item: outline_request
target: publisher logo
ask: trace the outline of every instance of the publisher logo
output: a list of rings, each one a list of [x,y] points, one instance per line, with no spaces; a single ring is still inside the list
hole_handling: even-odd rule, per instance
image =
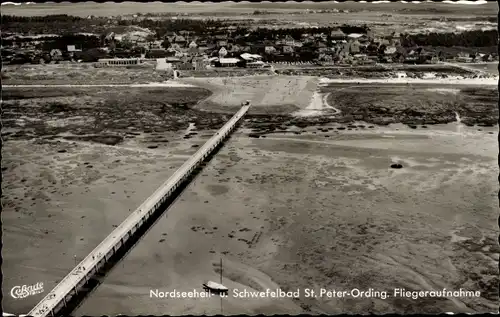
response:
[[[33,285],[29,285],[15,286],[12,288],[10,293],[13,298],[17,299],[21,299],[44,292],[43,285],[42,281]]]

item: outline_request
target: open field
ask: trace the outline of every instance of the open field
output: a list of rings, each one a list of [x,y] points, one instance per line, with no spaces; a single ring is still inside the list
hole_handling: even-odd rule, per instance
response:
[[[17,88],[3,89],[3,122],[4,128],[2,134],[3,138],[30,139],[34,137],[57,135],[62,133],[71,134],[67,138],[91,138],[95,141],[110,144],[119,144],[126,138],[130,138],[139,131],[154,132],[176,131],[188,128],[190,121],[202,129],[219,128],[225,121],[227,116],[207,113],[202,115],[196,110],[188,109],[200,100],[209,96],[210,92],[200,88],[111,88]]]
[[[416,65],[396,64],[361,65],[350,67],[352,66],[292,66],[286,65],[276,65],[276,73],[286,75],[319,76],[327,78],[380,78],[394,78],[398,76],[398,73],[405,72],[408,77],[418,78],[422,78],[431,73],[441,77],[454,76],[472,77],[476,74],[473,70],[469,70],[455,66],[451,64],[444,65],[440,64]]]
[[[98,68],[93,67],[92,63],[81,63],[77,64],[60,64],[38,65],[13,65],[7,66],[2,69],[2,82],[7,85],[32,84],[113,84],[136,83],[146,83],[163,81],[167,79],[163,74],[154,71],[154,65],[143,68],[136,67]]]
[[[408,84],[397,85],[393,84],[343,84],[329,84],[321,89],[322,93],[328,94],[328,100],[329,104],[341,110],[344,117],[352,116],[353,119],[379,124],[397,123],[416,124],[425,124],[446,123],[456,121],[457,114],[463,123],[469,125],[480,124],[495,125],[498,121],[498,91],[496,87],[471,87],[456,85]]]

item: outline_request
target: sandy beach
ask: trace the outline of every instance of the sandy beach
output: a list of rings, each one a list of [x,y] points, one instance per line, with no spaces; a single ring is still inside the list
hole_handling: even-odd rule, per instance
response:
[[[434,302],[425,300],[381,299],[339,301],[334,299],[224,299],[222,309],[229,314],[321,312],[325,313],[360,312],[369,308],[375,312],[452,311],[457,312],[492,311],[496,304],[491,294],[496,277],[495,262],[499,258],[495,237],[496,179],[490,168],[496,163],[495,128],[476,129],[451,125],[416,131],[398,126],[366,131],[338,131],[334,125],[325,133],[311,127],[301,136],[276,134],[263,139],[251,139],[242,131],[236,134],[163,217],[75,314],[216,314],[220,313],[220,299],[156,299],[149,296],[150,289],[175,290],[201,290],[202,281],[218,279],[218,260],[224,259],[223,281],[230,288],[257,290],[279,287],[286,290],[312,288],[363,288],[390,289],[396,286],[417,289],[442,288],[481,289],[487,297]],[[59,144],[14,141],[5,143],[4,151],[5,177],[9,178],[8,187],[4,186],[5,262],[23,264],[6,266],[5,290],[21,282],[44,281],[47,291],[73,267],[75,258],[82,258],[180,165],[200,139],[176,141],[174,136],[168,149],[140,149],[133,143],[116,146],[91,145],[77,142],[65,153],[58,153]],[[21,300],[4,299],[4,308],[9,312],[26,313],[42,295]],[[394,171],[388,167],[393,162],[403,163],[404,169]],[[23,245],[25,253],[13,252]],[[40,175],[26,178],[14,175]]]
[[[75,313],[75,315],[158,314],[240,314],[359,313],[369,310],[375,313],[452,312],[490,312],[496,309],[498,246],[495,242],[496,188],[496,126],[467,126],[459,122],[443,125],[420,126],[395,125],[379,126],[346,118],[369,101],[373,116],[390,103],[392,111],[418,110],[412,120],[425,113],[445,113],[445,120],[458,120],[446,100],[470,95],[493,97],[480,78],[474,90],[466,90],[467,80],[434,86],[437,80],[427,80],[408,88],[402,80],[345,80],[341,82],[310,77],[258,77],[185,79],[174,82],[127,85],[12,87],[4,93],[7,128],[4,132],[3,203],[5,292],[17,285],[43,283],[46,293],[186,160],[224,121],[241,100],[251,100],[261,117],[250,117],[159,221]],[[391,291],[394,287],[416,290],[451,289],[481,290],[480,298],[419,299],[397,298],[305,298],[305,289],[346,289]],[[150,291],[202,291],[202,282],[219,279],[219,261],[223,259],[223,283],[233,290],[264,291],[268,288],[302,292],[298,298],[238,298],[170,299],[150,297]],[[27,313],[44,294],[21,299],[4,298],[4,310],[13,313]],[[329,123],[313,124],[323,114],[330,114]],[[411,95],[419,103],[407,103],[401,98]],[[390,169],[392,163],[402,163],[403,169]],[[496,117],[488,103],[482,107]],[[257,138],[250,136],[258,130]]]

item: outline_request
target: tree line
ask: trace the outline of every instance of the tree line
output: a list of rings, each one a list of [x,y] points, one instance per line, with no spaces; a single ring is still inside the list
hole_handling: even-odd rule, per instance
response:
[[[440,33],[418,34],[411,35],[407,34],[401,34],[401,45],[407,47],[423,46],[458,47],[489,47],[498,45],[498,34],[497,30],[475,30],[473,31],[467,31],[459,33]]]
[[[263,40],[275,38],[278,35],[290,35],[295,39],[299,39],[303,33],[320,33],[329,32],[334,28],[326,27],[314,29],[301,28],[283,29],[279,29],[275,30],[262,28],[252,32],[247,28],[241,27],[226,20],[206,19],[201,20],[189,19],[166,19],[156,20],[146,18],[142,19],[120,19],[116,22],[120,26],[137,26],[155,31],[157,40],[163,39],[167,32],[174,32],[187,31],[196,36],[200,36],[212,33],[226,33],[225,29],[230,26],[236,26],[236,30],[232,32],[235,35],[242,35],[251,32],[254,38]],[[64,15],[54,15],[27,17],[6,15],[2,17],[2,31],[5,33],[12,32],[26,34],[30,33],[34,30],[40,34],[56,34],[85,32],[98,33],[106,32],[106,27],[109,27],[108,22],[108,18],[96,18],[88,19],[62,14]],[[344,25],[339,28],[345,33],[365,33],[369,29],[365,26],[354,26]]]
[[[80,17],[65,15],[53,15],[29,17],[2,15],[2,33],[11,33],[30,34],[34,33],[41,34],[55,34],[59,35],[70,32],[73,33],[86,32],[90,33],[101,32],[105,29],[107,22],[107,18],[89,19],[85,19]]]

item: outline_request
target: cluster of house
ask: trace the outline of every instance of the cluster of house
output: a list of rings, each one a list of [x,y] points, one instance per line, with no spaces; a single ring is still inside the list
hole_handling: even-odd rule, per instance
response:
[[[390,36],[382,38],[375,37],[372,32],[346,34],[340,30],[333,30],[329,33],[303,33],[300,39],[294,39],[290,34],[274,40],[252,41],[247,39],[247,35],[241,35],[231,36],[227,34],[219,34],[209,37],[202,38],[189,36],[189,32],[169,33],[165,36],[165,41],[148,41],[143,38],[134,38],[134,44],[146,49],[145,58],[168,58],[171,63],[193,63],[202,64],[194,61],[202,60],[206,63],[221,67],[228,66],[265,67],[267,62],[307,62],[313,60],[324,63],[357,64],[368,64],[382,61],[389,62],[418,62],[423,60],[430,63],[438,61],[438,57],[421,49],[409,51],[400,45],[400,34],[394,33]],[[260,56],[253,61],[251,55]]]
[[[323,33],[311,34],[303,34],[301,39],[297,40],[288,35],[273,41],[269,40],[258,42],[246,41],[244,34],[232,37],[226,34],[219,34],[209,38],[189,37],[189,33],[183,32],[166,34],[165,40],[169,47],[165,48],[165,41],[147,41],[143,38],[127,39],[134,42],[134,45],[140,46],[147,50],[144,57],[148,59],[168,58],[171,63],[195,63],[194,61],[204,60],[206,63],[221,67],[242,65],[246,67],[266,67],[264,60],[268,62],[291,61],[308,61],[313,56],[320,61],[329,62],[344,62],[351,63],[355,61],[370,61],[366,52],[368,47],[375,40],[372,34],[346,34],[339,30],[335,30],[327,34]],[[386,45],[385,53],[389,58],[399,52],[396,48],[399,35],[395,35],[389,40],[381,39],[379,45]],[[376,53],[374,59],[378,58]],[[379,49],[378,45],[375,50]]]
[[[389,62],[431,63],[439,61],[439,57],[434,54],[420,49],[410,50],[400,45],[400,35],[394,32],[389,36],[383,37],[377,37],[371,32],[346,34],[339,29],[326,33],[303,33],[299,40],[288,35],[272,40],[257,40],[249,35],[235,34],[236,28],[224,30],[224,34],[216,34],[208,36],[192,36],[189,31],[169,32],[165,35],[164,40],[156,40],[154,34],[140,31],[135,31],[117,39],[112,32],[106,38],[107,45],[103,51],[115,53],[111,55],[122,59],[101,59],[97,65],[106,66],[137,65],[147,61],[155,61],[159,59],[166,59],[165,63],[171,64],[180,69],[201,69],[209,66],[218,67],[266,67],[268,62],[309,62],[313,60],[323,63],[350,64],[368,64],[378,62]],[[69,45],[66,52],[54,50],[47,54],[51,60],[60,60],[62,55],[73,56],[80,51],[74,46]],[[492,57],[486,56],[475,57],[468,54],[459,54],[455,57],[456,61],[466,62],[487,59]],[[134,49],[117,49],[116,41],[121,42],[128,42]]]

